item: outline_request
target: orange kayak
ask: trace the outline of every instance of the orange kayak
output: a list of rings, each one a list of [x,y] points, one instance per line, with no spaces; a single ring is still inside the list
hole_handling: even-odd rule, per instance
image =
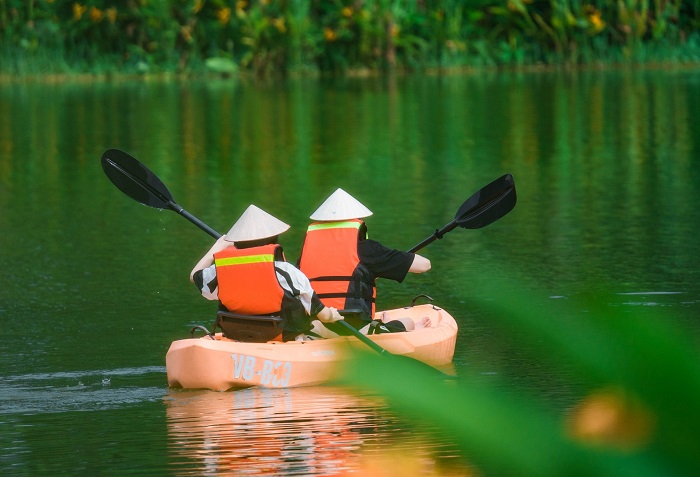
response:
[[[339,337],[306,341],[252,343],[231,340],[218,334],[173,341],[166,355],[166,368],[169,387],[192,389],[209,389],[218,391],[255,386],[280,388],[315,385],[329,382],[338,376],[338,364],[352,358],[356,349],[370,349],[355,337]],[[412,318],[416,323],[425,317],[431,318],[429,326],[404,332],[369,335],[370,339],[392,354],[413,358],[431,366],[442,369],[451,366],[454,353],[458,327],[454,318],[444,310],[429,303],[377,313],[374,318],[389,321],[400,318]]]

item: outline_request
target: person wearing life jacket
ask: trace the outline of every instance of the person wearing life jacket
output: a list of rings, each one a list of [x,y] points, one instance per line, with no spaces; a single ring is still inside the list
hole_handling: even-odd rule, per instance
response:
[[[336,309],[324,305],[314,291],[307,277],[294,266],[285,260],[282,248],[278,243],[278,236],[291,227],[254,205],[250,205],[232,227],[227,234],[219,238],[211,248],[200,260],[191,271],[190,278],[206,299],[219,301],[221,309],[247,315],[274,315],[283,317],[283,342],[302,336],[311,330],[311,317],[316,317],[322,322],[332,322],[342,319]]]
[[[422,256],[389,248],[376,241],[367,238],[367,227],[362,218],[370,216],[372,212],[343,189],[339,188],[326,199],[310,217],[314,222],[308,226],[298,265],[301,271],[307,276],[322,302],[339,310],[359,310],[360,313],[345,316],[345,321],[364,332],[385,332],[413,330],[413,321],[409,319],[386,323],[373,323],[376,297],[376,278],[384,278],[402,282],[408,273],[423,273],[431,268],[430,260]],[[347,335],[347,331],[338,325],[323,324],[337,334]],[[371,323],[381,328],[373,330],[366,326]]]

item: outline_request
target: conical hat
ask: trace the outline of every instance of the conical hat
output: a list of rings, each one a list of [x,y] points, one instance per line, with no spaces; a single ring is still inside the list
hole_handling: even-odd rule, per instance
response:
[[[345,220],[370,216],[372,212],[356,199],[339,187],[335,192],[328,197],[323,203],[310,217],[312,220],[329,221]]]
[[[250,205],[236,222],[225,236],[225,240],[232,242],[258,240],[279,235],[289,229],[291,226],[283,222],[254,205]]]

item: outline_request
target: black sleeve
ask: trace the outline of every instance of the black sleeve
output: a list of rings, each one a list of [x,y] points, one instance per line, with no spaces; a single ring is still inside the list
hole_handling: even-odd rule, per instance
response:
[[[197,270],[193,275],[193,280],[194,284],[200,293],[203,287],[203,274],[202,270]]]
[[[197,271],[193,274],[193,278],[194,284],[197,288],[200,293],[202,293],[204,288],[204,284],[203,269]],[[206,284],[209,290],[212,291],[218,287],[218,278],[215,276],[210,282]]]
[[[358,252],[361,261],[368,270],[377,277],[394,280],[398,282],[402,282],[406,276],[414,260],[415,254],[388,248],[376,241],[367,239],[363,240],[358,243]]]
[[[316,293],[314,292],[311,300],[310,315],[314,317],[320,313],[325,307],[325,306],[318,297]]]

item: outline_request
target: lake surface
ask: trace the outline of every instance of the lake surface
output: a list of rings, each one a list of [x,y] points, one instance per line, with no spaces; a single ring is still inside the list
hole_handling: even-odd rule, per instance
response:
[[[379,284],[378,309],[406,306],[415,295],[426,293],[458,319],[460,330],[454,363],[456,372],[509,380],[556,408],[572,405],[577,385],[556,369],[534,363],[520,338],[494,325],[500,320],[487,304],[500,298],[489,277],[504,277],[558,304],[593,294],[604,304],[630,313],[667,312],[691,335],[697,335],[700,304],[700,114],[700,71],[618,71],[569,74],[501,74],[383,79],[311,80],[253,84],[229,80],[172,83],[0,84],[0,470],[6,475],[327,475],[372,469],[391,448],[410,458],[416,475],[465,475],[469,457],[459,454],[447,435],[397,416],[379,397],[335,387],[219,393],[169,390],[165,378],[164,356],[171,341],[187,336],[193,324],[212,324],[216,305],[201,298],[188,280],[190,270],[213,239],[173,212],[145,208],[120,193],[105,177],[98,161],[106,148],[120,148],[139,158],[164,181],[180,205],[223,234],[252,202],[293,226],[281,239],[290,262],[297,259],[308,216],[337,186],[351,192],[375,213],[367,221],[372,239],[406,250],[451,220],[464,199],[498,176],[513,173],[519,202],[513,212],[485,229],[453,231],[421,252],[433,262],[429,274]],[[572,305],[565,312],[570,320],[586,310]]]

